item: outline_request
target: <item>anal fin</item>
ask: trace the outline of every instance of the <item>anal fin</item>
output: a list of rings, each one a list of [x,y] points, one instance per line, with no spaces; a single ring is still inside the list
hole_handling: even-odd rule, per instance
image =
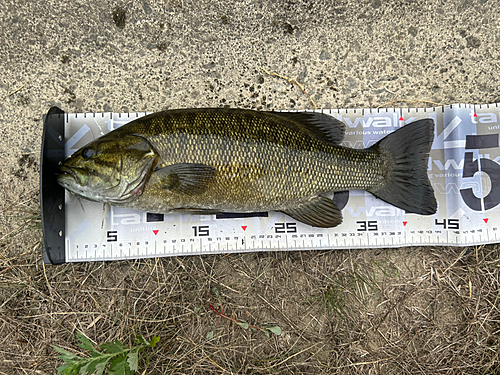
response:
[[[307,202],[302,203],[295,207],[281,211],[299,221],[314,227],[319,227],[326,228],[335,227],[342,223],[342,213],[335,203],[331,199],[321,196],[319,196]]]

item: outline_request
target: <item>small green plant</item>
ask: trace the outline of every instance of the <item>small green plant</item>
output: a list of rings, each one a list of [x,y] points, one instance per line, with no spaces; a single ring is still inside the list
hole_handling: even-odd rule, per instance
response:
[[[152,340],[148,341],[139,334],[134,341],[137,344],[130,347],[123,345],[120,341],[108,342],[100,345],[101,351],[98,351],[92,344],[89,339],[79,332],[75,336],[81,343],[77,346],[89,352],[91,358],[86,358],[80,357],[62,348],[52,345],[54,349],[61,355],[59,356],[66,364],[58,368],[57,367],[58,375],[82,375],[91,374],[100,375],[104,374],[113,375],[126,375],[133,374],[138,370],[139,354],[148,348],[154,348],[160,337],[154,336]]]
[[[347,313],[346,313],[343,287],[339,285],[329,285],[323,295],[323,301],[326,308],[329,316],[333,311],[341,321],[346,317]]]

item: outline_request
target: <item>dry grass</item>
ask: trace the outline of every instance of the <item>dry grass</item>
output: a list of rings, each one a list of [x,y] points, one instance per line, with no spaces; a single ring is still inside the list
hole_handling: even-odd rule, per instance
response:
[[[138,333],[149,339],[156,334],[162,338],[145,372],[153,374],[208,374],[281,373],[310,374],[327,373],[366,374],[492,374],[500,372],[500,249],[499,245],[462,248],[419,247],[382,250],[323,251],[279,253],[273,252],[62,265],[45,267],[41,260],[41,232],[36,222],[37,197],[35,192],[27,192],[19,202],[4,201],[2,210],[0,256],[0,374],[53,374],[61,364],[51,344],[78,352],[74,336],[80,330],[97,344],[116,339],[128,342]],[[262,332],[243,329],[227,319],[222,319],[208,308],[212,304],[229,316],[260,326],[272,322],[283,329],[282,336],[267,339]],[[214,286],[219,290],[222,308],[212,290]]]

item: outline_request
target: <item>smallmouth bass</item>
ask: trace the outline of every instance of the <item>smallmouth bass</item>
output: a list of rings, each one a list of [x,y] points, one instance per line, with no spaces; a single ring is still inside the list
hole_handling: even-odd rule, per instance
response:
[[[315,227],[335,227],[342,222],[342,213],[332,200],[323,196],[327,193],[346,190],[366,190],[381,199],[410,213],[429,215],[436,213],[437,203],[427,173],[428,156],[434,137],[434,122],[430,119],[415,121],[391,133],[370,148],[358,150],[340,146],[345,134],[345,126],[341,121],[322,113],[298,112],[264,112],[242,109],[179,109],[155,113],[135,120],[91,142],[66,159],[57,178],[58,183],[76,195],[90,200],[153,213],[184,211],[200,214],[211,214],[223,212],[246,212],[281,211],[299,221]]]

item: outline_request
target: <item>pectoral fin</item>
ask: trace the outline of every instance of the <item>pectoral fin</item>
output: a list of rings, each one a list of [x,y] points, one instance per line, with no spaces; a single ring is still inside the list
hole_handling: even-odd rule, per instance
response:
[[[207,188],[210,182],[215,175],[216,171],[215,168],[204,164],[192,163],[181,163],[168,166],[154,171],[154,174],[162,181],[164,189],[180,192],[189,195],[195,195],[203,193]]]
[[[300,204],[296,207],[282,211],[286,214],[299,221],[314,227],[319,227],[326,228],[338,226],[342,221],[342,214],[338,207],[332,200],[322,196],[319,196],[309,201]]]

